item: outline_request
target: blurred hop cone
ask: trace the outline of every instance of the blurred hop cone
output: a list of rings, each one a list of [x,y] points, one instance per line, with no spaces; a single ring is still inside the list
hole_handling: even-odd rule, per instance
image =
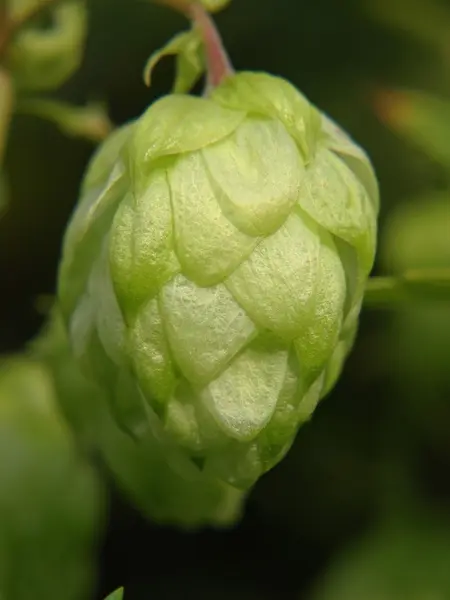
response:
[[[243,72],[229,76],[202,98],[176,92],[155,102],[141,117],[112,134],[94,156],[83,183],[80,199],[66,234],[59,276],[59,299],[73,352],[85,371],[108,391],[109,410],[120,428],[141,447],[157,439],[181,476],[189,477],[192,469],[244,491],[286,454],[300,425],[309,418],[320,398],[334,385],[354,338],[366,281],[374,260],[378,206],[378,185],[367,155],[287,81],[264,73]]]

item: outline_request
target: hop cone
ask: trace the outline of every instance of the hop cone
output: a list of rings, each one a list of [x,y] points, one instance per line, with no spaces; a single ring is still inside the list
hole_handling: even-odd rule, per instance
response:
[[[84,181],[79,204],[66,234],[59,283],[59,296],[73,351],[86,370],[109,390],[110,407],[119,425],[138,441],[155,436],[171,450],[176,467],[184,471],[192,466],[231,485],[246,489],[285,455],[300,424],[309,418],[317,403],[336,381],[354,337],[365,283],[374,259],[378,202],[377,182],[366,155],[285,80],[260,73],[244,72],[228,78],[205,99],[177,93],[158,100],[139,119],[112,134],[94,158]]]

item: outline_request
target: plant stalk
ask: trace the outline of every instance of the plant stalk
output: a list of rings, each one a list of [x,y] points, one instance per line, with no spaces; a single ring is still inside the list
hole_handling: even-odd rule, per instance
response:
[[[199,2],[192,0],[154,0],[154,2],[171,8],[176,11],[181,13],[191,20],[199,30],[204,43],[207,62],[207,90],[218,86],[228,77],[234,73],[234,71],[220,35],[211,17]]]

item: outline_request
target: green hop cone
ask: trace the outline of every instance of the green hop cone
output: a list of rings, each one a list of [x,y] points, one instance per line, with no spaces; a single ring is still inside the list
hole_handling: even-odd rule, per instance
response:
[[[335,383],[355,335],[366,280],[374,260],[379,188],[366,154],[287,81],[262,73],[247,72],[229,75],[204,98],[175,93],[158,100],[138,119],[115,132],[94,157],[83,184],[80,201],[67,231],[59,279],[59,298],[74,353],[90,374],[109,389],[110,407],[119,425],[141,444],[149,435],[172,445],[176,465],[180,455],[205,473],[236,487],[247,488],[284,456],[301,424],[310,417],[318,401]]]

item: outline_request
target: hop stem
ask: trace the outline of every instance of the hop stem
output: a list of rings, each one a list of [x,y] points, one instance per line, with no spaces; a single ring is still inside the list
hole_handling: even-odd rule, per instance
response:
[[[234,73],[234,71],[220,35],[212,19],[200,3],[193,0],[154,0],[156,3],[167,6],[183,14],[192,21],[199,30],[203,39],[207,61],[207,88],[216,87],[226,78]]]
[[[433,269],[429,270],[410,270],[404,273],[400,276],[372,277],[368,282],[364,299],[366,306],[374,308],[397,307],[413,302],[422,301],[428,302],[433,301],[443,301],[447,302],[450,298],[450,269]]]

